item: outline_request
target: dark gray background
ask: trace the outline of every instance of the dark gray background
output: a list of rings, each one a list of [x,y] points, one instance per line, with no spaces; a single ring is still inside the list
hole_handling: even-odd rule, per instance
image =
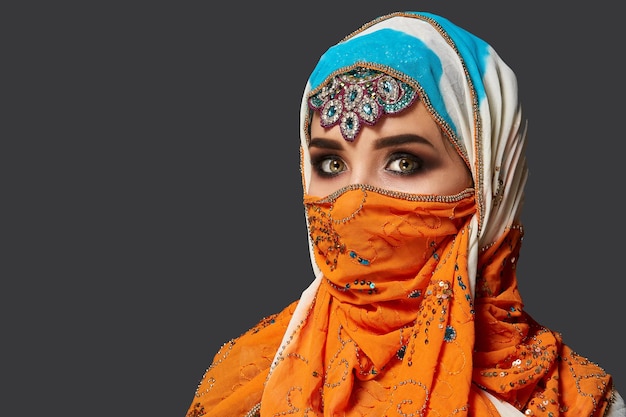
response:
[[[626,393],[626,366],[623,360],[624,297],[622,292],[625,228],[619,198],[623,188],[623,99],[625,95],[622,61],[624,26],[615,2],[599,1],[561,6],[549,2],[451,1],[382,1],[368,7],[356,2],[287,2],[281,6],[265,2],[179,3],[127,2],[122,5],[25,5],[2,13],[7,21],[5,95],[3,157],[5,285],[2,294],[5,395],[1,407],[39,415],[55,409],[62,415],[100,415],[183,416],[206,366],[223,343],[295,299],[312,279],[306,242],[298,165],[298,111],[303,86],[319,55],[345,35],[378,16],[400,9],[439,12],[489,42],[518,74],[524,108],[530,121],[528,153],[530,172],[523,218],[526,231],[518,277],[527,310],[541,323],[561,332],[572,349],[602,365]]]

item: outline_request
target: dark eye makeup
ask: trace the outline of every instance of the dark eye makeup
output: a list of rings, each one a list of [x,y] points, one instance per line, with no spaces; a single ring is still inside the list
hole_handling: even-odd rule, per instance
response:
[[[312,165],[316,173],[321,177],[332,177],[346,170],[346,164],[339,156],[335,155],[320,155],[312,158]]]
[[[386,158],[386,162],[384,166],[384,170],[394,175],[407,176],[415,175],[424,168],[424,163],[423,159],[409,152],[393,152]],[[339,156],[335,154],[322,154],[311,157],[312,166],[318,176],[329,178],[333,177],[345,171],[347,168],[345,161]]]
[[[422,159],[410,153],[402,152],[397,152],[390,155],[388,162],[385,166],[385,170],[397,175],[404,175],[409,176],[415,174],[422,169],[424,164]]]

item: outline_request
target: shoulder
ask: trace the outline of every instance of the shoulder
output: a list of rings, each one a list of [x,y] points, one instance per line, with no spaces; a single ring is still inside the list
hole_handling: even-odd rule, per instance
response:
[[[280,345],[284,333],[293,314],[297,302],[294,302],[279,312],[263,318],[241,335],[224,343],[214,357],[212,362],[205,372],[198,386],[186,416],[212,415],[221,417],[239,415],[254,416],[255,405],[260,401],[264,383],[274,356]]]
[[[260,320],[235,340],[238,341],[248,338],[254,338],[255,335],[264,335],[268,336],[274,333],[279,333],[281,337],[292,317],[298,301],[294,301],[282,310],[278,312],[265,317]]]
[[[215,356],[215,361],[228,356],[239,354],[242,350],[247,353],[251,352],[251,349],[255,351],[260,358],[266,358],[274,355],[277,350],[293,314],[298,301],[294,301],[282,310],[276,313],[264,317],[238,337],[232,339],[225,343]]]

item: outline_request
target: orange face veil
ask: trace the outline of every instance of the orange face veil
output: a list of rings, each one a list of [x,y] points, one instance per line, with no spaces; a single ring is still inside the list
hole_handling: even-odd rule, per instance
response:
[[[353,416],[372,415],[447,416],[520,415],[602,415],[611,395],[611,377],[564,345],[559,335],[538,324],[524,312],[515,273],[522,235],[519,219],[527,173],[524,151],[525,137],[515,75],[488,44],[441,17],[427,13],[404,12],[379,17],[351,34],[324,53],[306,84],[301,110],[301,164],[311,257],[315,278],[297,305],[270,368],[259,408],[262,416]],[[306,194],[312,168],[308,152],[311,100],[319,97],[317,111],[328,111],[326,123],[346,123],[345,140],[359,140],[354,123],[368,123],[369,114],[354,112],[353,108],[373,109],[358,93],[345,90],[338,101],[327,93],[336,77],[359,67],[389,75],[421,100],[471,169],[475,188],[453,196],[424,196],[398,193],[357,184],[322,198]],[[346,97],[357,100],[348,104]]]

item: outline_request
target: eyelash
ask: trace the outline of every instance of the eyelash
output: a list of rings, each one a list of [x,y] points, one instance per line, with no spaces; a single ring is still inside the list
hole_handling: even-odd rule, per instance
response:
[[[424,161],[411,153],[401,152],[397,152],[390,155],[385,165],[385,169],[392,174],[402,176],[410,176],[415,175],[424,168]],[[345,166],[345,162],[337,155],[332,154],[328,155],[320,155],[312,159],[312,166],[319,177],[331,178],[341,173],[342,171],[335,173],[326,172],[323,168],[324,166],[335,161],[341,161]],[[405,159],[416,164],[416,167],[407,172],[402,172],[386,169],[391,164],[402,159]]]
[[[339,161],[343,162],[339,156],[335,155],[320,155],[315,157],[311,160],[314,170],[318,176],[327,178],[334,177],[337,173],[333,174],[328,172],[323,169],[323,165],[329,164],[333,161]]]
[[[392,154],[387,163],[386,167],[392,163],[392,162],[396,162],[402,159],[408,160],[414,163],[416,167],[407,172],[389,171],[393,174],[403,176],[409,176],[416,175],[419,171],[423,170],[424,164],[422,160],[416,156],[410,153],[403,152],[397,153]]]

